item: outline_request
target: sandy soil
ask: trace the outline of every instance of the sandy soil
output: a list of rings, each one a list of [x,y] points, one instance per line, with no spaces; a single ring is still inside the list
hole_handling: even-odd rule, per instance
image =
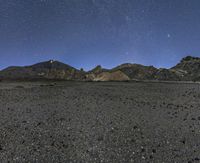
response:
[[[84,83],[74,82],[57,82],[49,83],[45,82],[25,83],[20,83],[0,83],[0,162],[16,162],[22,163],[28,162],[41,163],[46,162],[51,163],[60,162],[97,163],[101,162],[126,163],[130,162],[139,163],[185,163],[200,162],[200,84],[151,83],[109,82],[102,83],[98,82],[96,83],[88,82]]]

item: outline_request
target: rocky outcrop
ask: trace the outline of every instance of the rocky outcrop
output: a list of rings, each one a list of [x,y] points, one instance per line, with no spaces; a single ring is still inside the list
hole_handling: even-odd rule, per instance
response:
[[[122,72],[118,70],[117,71],[111,72],[103,72],[98,74],[93,80],[96,81],[129,81],[130,79],[127,75]]]
[[[154,79],[156,80],[169,81],[179,81],[181,80],[181,76],[175,72],[176,71],[160,68],[162,69],[158,69],[154,75]]]
[[[112,69],[111,71],[115,71],[119,70],[125,74],[131,79],[147,80],[151,80],[154,79],[154,75],[157,71],[157,69],[155,67],[151,66],[144,66],[139,64],[135,64],[125,63],[127,64],[123,64]]]
[[[188,56],[184,58],[183,58],[180,63],[179,63],[175,66],[170,69],[176,72],[176,73],[180,73],[182,81],[183,80],[192,81],[199,80],[200,78],[200,58],[196,57]]]

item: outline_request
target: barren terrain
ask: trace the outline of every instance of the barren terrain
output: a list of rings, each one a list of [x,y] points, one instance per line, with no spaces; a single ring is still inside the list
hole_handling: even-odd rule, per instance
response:
[[[22,163],[28,162],[41,163],[46,162],[50,163],[61,162],[94,163],[105,162],[112,163],[126,163],[130,162],[139,163],[170,163],[174,162],[181,163],[185,163],[200,162],[200,85],[188,83],[162,83],[140,82],[24,82],[8,83],[2,82],[0,85],[0,162],[11,162]]]

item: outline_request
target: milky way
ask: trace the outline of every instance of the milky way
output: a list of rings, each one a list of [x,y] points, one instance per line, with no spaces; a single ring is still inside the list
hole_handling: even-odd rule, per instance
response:
[[[200,0],[33,0],[0,0],[0,67],[1,69],[11,65],[26,65],[41,61],[52,59],[59,60],[78,68],[84,67],[85,69],[89,69],[99,64],[109,68],[125,62],[138,63],[160,67],[168,67],[172,66],[180,60],[183,56],[188,55],[200,56],[200,31],[199,33],[200,25]]]

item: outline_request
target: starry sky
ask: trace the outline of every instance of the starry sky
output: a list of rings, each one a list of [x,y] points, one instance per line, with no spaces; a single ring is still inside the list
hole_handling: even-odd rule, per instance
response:
[[[0,0],[0,69],[13,65],[28,65],[42,61],[53,59],[61,61],[78,68],[83,67],[86,71],[99,64],[107,68],[111,68],[122,63],[138,63],[146,65],[153,65],[156,67],[163,67],[168,68],[175,65],[181,58],[187,55],[200,56],[200,0]]]

